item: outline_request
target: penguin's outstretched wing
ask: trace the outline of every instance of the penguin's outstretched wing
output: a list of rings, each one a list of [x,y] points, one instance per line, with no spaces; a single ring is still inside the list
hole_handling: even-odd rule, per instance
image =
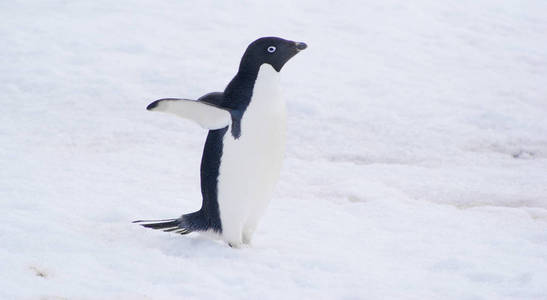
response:
[[[230,110],[221,107],[210,102],[206,101],[208,97],[202,100],[206,95],[197,101],[193,100],[176,98],[166,98],[157,100],[151,103],[147,106],[147,110],[170,113],[180,117],[194,121],[204,128],[211,130],[220,129],[230,125],[232,121]]]

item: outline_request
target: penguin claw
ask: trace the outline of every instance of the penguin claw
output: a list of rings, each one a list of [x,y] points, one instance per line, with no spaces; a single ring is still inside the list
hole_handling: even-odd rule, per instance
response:
[[[231,242],[227,242],[228,246],[232,247],[230,248],[238,249],[242,248],[243,245],[242,244],[237,242],[233,243]]]

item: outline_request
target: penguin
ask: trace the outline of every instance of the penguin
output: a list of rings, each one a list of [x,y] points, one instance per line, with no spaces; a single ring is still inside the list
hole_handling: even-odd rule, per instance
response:
[[[285,103],[280,94],[279,81],[279,74],[285,63],[298,53],[307,48],[306,43],[287,40],[277,37],[264,37],[256,40],[248,46],[241,59],[238,71],[223,92],[211,92],[195,100],[175,98],[165,98],[154,101],[147,106],[147,110],[168,113],[196,122],[202,127],[209,130],[204,146],[200,169],[202,205],[198,211],[182,215],[178,218],[159,220],[140,220],[132,222],[145,227],[184,235],[193,232],[213,232],[231,247],[238,248],[245,244],[250,244],[255,230],[269,203],[280,174],[285,148],[286,110]]]

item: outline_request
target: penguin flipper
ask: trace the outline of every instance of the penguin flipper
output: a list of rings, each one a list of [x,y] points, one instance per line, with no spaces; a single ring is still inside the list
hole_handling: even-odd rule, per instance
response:
[[[203,128],[211,130],[220,129],[230,125],[232,121],[231,114],[229,110],[205,101],[198,101],[186,99],[174,98],[165,98],[154,101],[147,106],[147,110],[154,111],[164,112],[173,114],[179,117],[191,120],[197,123]]]

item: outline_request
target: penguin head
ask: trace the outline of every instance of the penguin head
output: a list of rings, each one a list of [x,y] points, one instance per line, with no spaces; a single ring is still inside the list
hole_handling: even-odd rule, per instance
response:
[[[256,40],[248,46],[242,58],[240,66],[240,70],[245,71],[257,71],[262,64],[270,64],[279,73],[285,63],[300,51],[306,49],[307,45],[302,42],[296,42],[276,37],[264,37]]]

